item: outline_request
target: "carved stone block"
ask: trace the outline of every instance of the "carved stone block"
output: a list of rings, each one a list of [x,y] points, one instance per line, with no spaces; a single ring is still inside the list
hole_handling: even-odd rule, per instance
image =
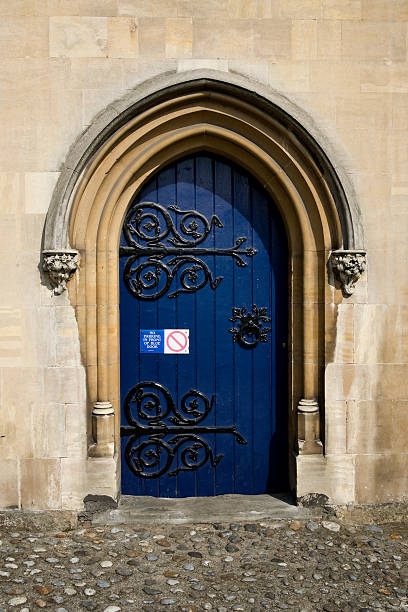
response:
[[[66,284],[78,268],[79,266],[79,255],[77,250],[67,250],[63,251],[55,250],[45,250],[43,253],[43,269],[47,274],[56,295],[61,295],[66,288]]]
[[[312,399],[301,399],[298,405],[297,413],[298,419],[298,450],[299,454],[323,454],[323,449],[322,443],[320,440],[320,420],[319,407],[317,401]]]
[[[331,253],[330,262],[334,274],[341,284],[343,293],[346,297],[352,295],[355,289],[355,286],[358,280],[366,268],[366,251],[346,250],[336,250]]]
[[[92,431],[94,442],[89,449],[89,456],[94,457],[113,457],[114,453],[114,411],[111,402],[95,402],[92,412]]]

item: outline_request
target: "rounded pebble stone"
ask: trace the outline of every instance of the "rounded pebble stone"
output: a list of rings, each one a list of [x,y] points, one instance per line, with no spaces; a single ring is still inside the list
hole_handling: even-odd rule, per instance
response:
[[[133,575],[133,571],[129,569],[125,568],[118,568],[115,570],[118,575],[123,576],[129,577],[129,576]]]
[[[87,588],[84,590],[84,594],[88,596],[94,596],[96,594],[96,590],[91,588]]]
[[[78,592],[75,589],[68,587],[64,589],[64,593],[69,596],[72,596],[76,594]]]
[[[166,608],[183,612],[206,610],[217,612],[278,610],[340,612],[378,612],[403,609],[408,599],[408,528],[406,524],[387,524],[381,514],[381,527],[376,526],[373,512],[370,525],[353,524],[338,517],[333,521],[324,510],[310,518],[253,521],[249,523],[229,523],[151,526],[150,530],[129,524],[122,528],[103,525],[74,530],[56,538],[56,531],[30,532],[21,529],[18,537],[12,538],[6,528],[0,528],[0,612],[32,612],[43,607],[50,612],[84,610],[103,612],[131,611],[152,612]]]
[[[334,532],[339,532],[340,530],[340,525],[337,523],[330,521],[322,521],[322,526],[327,530]]]
[[[27,597],[23,596],[19,596],[21,597],[14,597],[9,600],[8,603],[11,607],[19,606],[27,602]]]

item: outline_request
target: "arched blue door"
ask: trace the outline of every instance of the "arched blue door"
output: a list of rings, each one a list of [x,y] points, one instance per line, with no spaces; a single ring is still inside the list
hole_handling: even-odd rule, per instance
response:
[[[120,247],[120,294],[122,493],[168,497],[209,496],[228,493],[255,494],[287,490],[287,299],[288,251],[284,227],[274,204],[259,183],[240,167],[222,158],[204,152],[169,165],[147,183],[131,204],[124,221]]]

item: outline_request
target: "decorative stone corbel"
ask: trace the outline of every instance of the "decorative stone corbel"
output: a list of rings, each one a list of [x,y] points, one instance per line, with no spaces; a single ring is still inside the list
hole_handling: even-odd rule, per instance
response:
[[[356,283],[366,268],[366,252],[362,250],[336,250],[331,253],[330,261],[333,272],[341,284],[344,296],[350,296],[354,292]]]
[[[55,294],[58,295],[62,294],[66,288],[66,284],[78,268],[79,266],[79,253],[75,250],[44,250],[42,254],[43,256],[43,269],[48,275]]]
[[[317,401],[314,399],[301,399],[297,408],[298,432],[298,453],[304,455],[319,454],[323,454],[323,446],[320,440],[320,420],[319,407]]]
[[[89,456],[94,457],[113,457],[114,453],[114,410],[111,403],[106,401],[107,402],[96,402],[93,407],[92,414],[92,431],[94,442],[89,448]]]

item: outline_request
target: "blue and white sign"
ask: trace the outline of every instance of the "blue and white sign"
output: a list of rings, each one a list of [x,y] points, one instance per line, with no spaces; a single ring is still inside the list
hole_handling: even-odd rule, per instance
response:
[[[159,330],[140,330],[140,353],[167,354],[189,354],[189,329],[161,329]]]
[[[164,330],[140,330],[140,353],[164,353]]]

